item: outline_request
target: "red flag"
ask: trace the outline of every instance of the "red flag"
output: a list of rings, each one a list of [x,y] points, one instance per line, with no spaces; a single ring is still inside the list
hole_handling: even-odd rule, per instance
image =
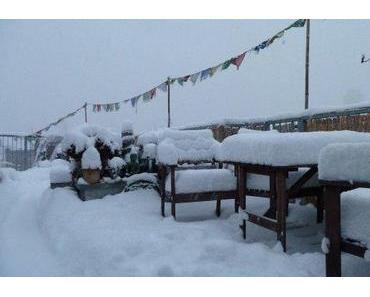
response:
[[[156,88],[155,88],[151,90],[150,93],[150,99],[153,99],[156,95]]]
[[[245,57],[246,52],[244,52],[244,53],[232,59],[231,63],[237,66],[238,71],[239,69],[239,68],[243,61]]]

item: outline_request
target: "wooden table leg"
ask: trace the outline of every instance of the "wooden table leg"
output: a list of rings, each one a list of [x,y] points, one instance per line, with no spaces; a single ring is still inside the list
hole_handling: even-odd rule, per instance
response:
[[[325,235],[329,242],[329,251],[326,255],[326,276],[334,277],[337,276],[337,277],[341,276],[341,244],[340,223],[341,225],[340,192],[341,194],[340,188],[333,186],[327,186],[324,188],[325,218]]]
[[[236,177],[237,185],[237,194],[234,201],[234,209],[236,213],[238,212],[239,208],[239,203],[240,199],[239,194],[239,166],[237,165],[236,164],[234,168]]]
[[[246,179],[246,168],[242,166],[240,166],[239,169],[239,196],[240,202],[239,200],[240,206],[244,211],[246,208],[246,186],[247,188]]]
[[[269,218],[276,219],[276,179],[274,171],[273,173],[271,173],[269,177],[270,181],[270,204],[269,208],[264,215],[264,216]]]
[[[276,173],[276,190],[277,212],[277,239],[281,242],[284,252],[286,252],[286,203],[287,199],[286,182],[287,172],[283,170],[278,170]]]

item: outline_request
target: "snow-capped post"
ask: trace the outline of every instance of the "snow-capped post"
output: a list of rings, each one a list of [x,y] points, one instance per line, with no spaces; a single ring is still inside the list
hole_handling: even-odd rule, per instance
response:
[[[307,19],[306,22],[306,51],[305,60],[306,58],[305,65],[305,109],[308,109],[309,105],[309,57],[310,37],[310,19]]]
[[[84,107],[85,122],[86,124],[87,122],[87,102],[85,102]]]
[[[170,109],[170,89],[171,79],[169,76],[167,82],[167,86],[168,102],[168,128],[171,126],[171,122]]]

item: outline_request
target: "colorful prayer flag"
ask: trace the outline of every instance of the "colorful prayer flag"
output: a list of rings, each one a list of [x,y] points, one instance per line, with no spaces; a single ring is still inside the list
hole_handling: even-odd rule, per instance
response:
[[[115,109],[117,112],[120,108],[120,103],[115,103]]]
[[[206,69],[202,71],[201,72],[201,77],[200,79],[201,81],[208,78],[210,74],[210,69],[212,68],[207,68],[209,69]]]
[[[161,84],[157,87],[163,92],[167,92],[168,89],[167,82],[165,82]]]
[[[156,88],[154,88],[148,92],[150,92],[150,99],[153,99],[156,95]]]
[[[244,52],[244,53],[238,56],[233,59],[232,59],[231,63],[235,65],[236,65],[237,69],[238,70],[244,59],[246,54],[246,52]]]
[[[232,59],[225,61],[222,65],[221,71],[222,69],[222,71],[228,69],[232,62]]]
[[[190,76],[190,80],[194,86],[200,74],[200,72],[197,73],[195,73]]]

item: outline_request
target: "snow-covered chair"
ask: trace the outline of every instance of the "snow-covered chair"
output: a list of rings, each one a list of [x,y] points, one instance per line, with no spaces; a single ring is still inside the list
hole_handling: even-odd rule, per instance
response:
[[[236,195],[236,178],[232,170],[222,168],[222,163],[218,163],[216,159],[216,154],[220,144],[213,138],[213,134],[211,130],[190,130],[186,131],[180,130],[168,129],[161,132],[158,143],[156,155],[157,161],[159,168],[159,178],[161,190],[161,211],[163,216],[165,216],[165,202],[171,202],[171,215],[176,218],[176,204],[179,203],[216,200],[216,213],[219,217],[221,209],[221,200],[226,199],[235,199]]]
[[[319,160],[319,178],[324,187],[325,215],[326,226],[325,231],[325,237],[322,242],[322,249],[326,256],[326,276],[341,276],[341,252],[349,253],[356,256],[364,258],[370,262],[370,256],[368,252],[370,244],[370,190],[364,188],[370,188],[370,143],[355,143],[341,144],[330,144],[321,150]]]

